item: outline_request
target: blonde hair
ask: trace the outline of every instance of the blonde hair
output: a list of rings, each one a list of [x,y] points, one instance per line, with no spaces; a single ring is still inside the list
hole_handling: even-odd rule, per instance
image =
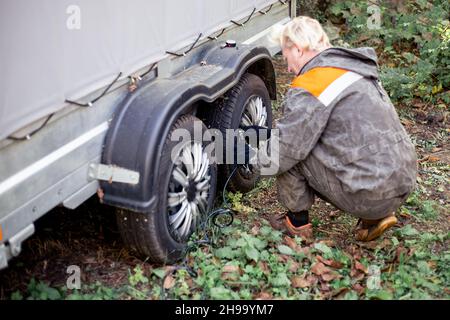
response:
[[[322,51],[332,46],[327,35],[318,21],[312,18],[305,16],[299,16],[282,26],[275,27],[272,31],[270,37],[271,41],[281,46],[281,48],[296,45],[306,50],[318,51]]]

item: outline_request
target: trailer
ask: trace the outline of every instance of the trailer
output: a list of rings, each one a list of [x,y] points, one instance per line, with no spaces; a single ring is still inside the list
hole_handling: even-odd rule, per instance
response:
[[[170,156],[176,144],[169,138],[176,128],[193,132],[195,123],[201,123],[203,128],[216,128],[222,131],[252,124],[272,126],[271,101],[276,99],[275,71],[270,57],[280,50],[268,42],[267,35],[273,25],[287,23],[295,14],[295,1],[269,0],[192,0],[188,1],[162,0],[95,0],[5,0],[0,3],[0,269],[8,266],[8,261],[20,254],[22,243],[35,232],[34,222],[58,205],[73,209],[97,193],[101,202],[117,212],[117,221],[124,243],[144,258],[157,263],[172,263],[180,258],[191,234],[213,206],[218,180],[229,175],[231,168],[227,165],[216,165],[205,157],[206,142],[194,139],[181,149],[174,161]],[[250,166],[240,166],[230,183],[231,190],[250,191],[259,177]],[[194,164],[186,161],[187,154]]]

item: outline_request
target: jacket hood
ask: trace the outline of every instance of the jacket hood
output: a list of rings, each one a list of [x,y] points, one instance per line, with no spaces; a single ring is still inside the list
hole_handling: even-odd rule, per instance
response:
[[[379,79],[378,70],[377,56],[374,49],[370,47],[365,47],[352,49],[337,47],[333,47],[323,51],[311,60],[300,70],[299,75],[317,67],[334,67],[352,71],[368,78]]]

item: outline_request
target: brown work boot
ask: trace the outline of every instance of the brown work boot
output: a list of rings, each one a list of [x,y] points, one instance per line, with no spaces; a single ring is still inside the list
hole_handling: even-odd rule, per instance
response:
[[[359,219],[356,228],[355,232],[355,236],[356,240],[366,242],[371,241],[377,238],[383,234],[387,230],[396,224],[398,220],[393,213],[382,219],[375,220],[371,220]]]
[[[313,231],[311,223],[298,227],[296,227],[292,224],[287,215],[283,214],[278,215],[270,216],[269,221],[273,228],[282,232],[292,237],[296,236],[301,237],[304,241],[308,243],[313,241]]]

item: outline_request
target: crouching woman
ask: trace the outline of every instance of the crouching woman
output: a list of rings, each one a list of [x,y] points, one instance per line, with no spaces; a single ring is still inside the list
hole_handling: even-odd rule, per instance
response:
[[[332,47],[325,32],[317,21],[308,17],[297,17],[274,34],[274,38],[281,47],[290,72],[296,75],[283,103],[283,114],[276,126],[277,135],[272,135],[265,147],[258,150],[252,162],[262,173],[277,177],[277,183],[279,200],[288,209],[285,215],[271,217],[271,225],[292,235],[308,237],[313,233],[308,212],[317,196],[359,219],[355,234],[357,240],[368,241],[375,239],[397,223],[395,213],[415,187],[417,169],[415,149],[379,79],[376,52],[371,48],[361,48],[351,49]]]

